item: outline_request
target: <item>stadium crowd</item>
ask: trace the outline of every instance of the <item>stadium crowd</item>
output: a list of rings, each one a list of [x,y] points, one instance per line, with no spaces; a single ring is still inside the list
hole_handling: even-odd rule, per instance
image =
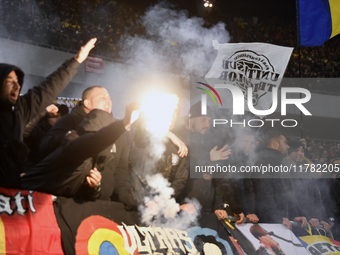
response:
[[[8,33],[11,37],[20,39],[29,42],[58,47],[76,52],[87,40],[94,37],[98,38],[96,49],[91,54],[104,55],[110,58],[118,58],[118,53],[125,47],[122,43],[123,39],[128,35],[132,36],[137,33],[141,34],[144,28],[136,21],[142,14],[142,12],[115,1],[63,1],[47,0],[43,1],[29,0],[22,1],[18,0],[1,2],[2,22]],[[92,14],[95,9],[96,15]],[[2,35],[5,32],[1,31]]]

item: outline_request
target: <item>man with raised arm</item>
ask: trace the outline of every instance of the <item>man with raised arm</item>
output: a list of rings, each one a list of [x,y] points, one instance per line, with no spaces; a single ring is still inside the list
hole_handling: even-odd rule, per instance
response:
[[[28,150],[23,141],[23,130],[26,124],[34,118],[38,114],[44,110],[61,92],[72,79],[76,73],[80,64],[86,59],[90,51],[94,46],[97,39],[93,38],[84,46],[80,50],[73,58],[67,61],[54,72],[50,75],[39,85],[29,90],[26,94],[19,96],[24,80],[24,72],[19,68],[9,64],[0,64],[0,133],[0,186],[8,188],[20,188],[20,175],[22,164],[27,156]]]

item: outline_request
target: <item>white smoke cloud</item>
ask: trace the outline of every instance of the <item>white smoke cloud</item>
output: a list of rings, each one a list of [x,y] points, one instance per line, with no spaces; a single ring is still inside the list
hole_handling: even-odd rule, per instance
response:
[[[156,73],[160,71],[174,71],[179,73],[188,80],[189,75],[204,76],[210,68],[212,63],[216,56],[216,52],[212,46],[212,40],[217,40],[222,43],[227,43],[229,40],[229,35],[225,28],[225,23],[220,23],[210,28],[203,27],[204,23],[204,19],[197,17],[193,17],[189,18],[186,11],[179,11],[171,9],[168,4],[163,2],[148,9],[140,21],[145,28],[146,34],[145,36],[128,37],[125,43],[126,51],[122,53],[123,57],[127,59],[129,64],[136,68],[133,69],[148,73]]]
[[[152,190],[150,196],[145,197],[145,203],[149,205],[148,207],[142,206],[139,208],[142,215],[141,221],[145,224],[154,227],[168,227],[180,229],[186,229],[191,226],[197,225],[197,219],[200,213],[201,206],[195,198],[191,200],[187,199],[184,201],[188,204],[191,204],[195,207],[196,211],[190,214],[180,210],[180,206],[179,205],[172,196],[174,192],[173,188],[170,187],[170,183],[160,174],[156,174],[152,176],[147,176],[146,180],[149,186]]]
[[[173,9],[167,4],[163,2],[154,6],[150,7],[140,21],[145,28],[145,36],[128,37],[124,43],[125,51],[121,52],[122,57],[127,61],[130,77],[135,79],[141,81],[141,77],[156,77],[153,81],[157,88],[164,87],[167,93],[172,93],[177,94],[183,101],[183,94],[179,94],[180,87],[187,89],[184,94],[189,107],[189,93],[188,89],[190,76],[194,76],[203,77],[210,68],[217,54],[212,45],[212,40],[217,40],[221,43],[227,43],[229,40],[229,35],[225,28],[225,24],[220,23],[210,28],[204,28],[204,19],[197,17],[188,17],[187,11],[178,11]],[[148,225],[153,226],[169,227],[183,229],[196,224],[200,211],[201,205],[195,200],[187,200],[186,203],[193,204],[196,209],[195,213],[189,214],[180,210],[179,206],[172,197],[173,191],[168,181],[159,174],[147,177],[147,181],[153,192],[149,197],[145,198],[146,203],[152,201],[153,206],[151,210],[141,206],[142,222]],[[181,84],[169,84],[162,74],[171,72],[179,75]],[[160,155],[161,142],[158,138],[151,142],[158,152],[154,154]],[[189,109],[185,109],[185,114]]]

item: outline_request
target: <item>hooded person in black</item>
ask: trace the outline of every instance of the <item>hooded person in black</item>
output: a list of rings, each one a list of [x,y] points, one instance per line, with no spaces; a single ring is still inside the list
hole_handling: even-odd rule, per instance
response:
[[[124,121],[119,121],[115,122],[111,114],[98,109],[94,109],[88,114],[85,117],[79,126],[77,133],[72,132],[68,133],[75,139],[68,141],[66,140],[71,139],[67,136],[64,143],[56,150],[39,163],[22,177],[22,186],[24,189],[35,190],[59,196],[79,198],[79,199],[90,200],[96,199],[100,194],[100,186],[90,187],[88,177],[92,168],[97,168],[100,172],[108,162],[113,159],[115,147],[113,144],[125,131]]]
[[[57,121],[62,115],[68,114],[69,110],[65,104],[59,105],[52,104],[46,107],[45,111],[36,116],[32,121],[27,124],[23,132],[24,142],[28,147],[30,151],[30,153],[25,163],[24,162],[23,172],[24,172],[37,164],[42,158],[39,152],[39,143],[42,138],[48,131]]]
[[[89,52],[94,46],[96,39],[91,39],[78,53],[75,57],[67,61],[53,73],[49,76],[38,86],[31,89],[23,96],[18,96],[23,85],[24,75],[21,69],[15,66],[7,64],[0,64],[0,84],[1,88],[0,95],[0,152],[1,156],[0,163],[0,186],[8,188],[20,188],[20,174],[22,170],[22,165],[29,152],[23,141],[23,130],[26,124],[30,122],[33,118],[44,110],[66,86],[71,80],[76,73],[79,65],[85,60]]]

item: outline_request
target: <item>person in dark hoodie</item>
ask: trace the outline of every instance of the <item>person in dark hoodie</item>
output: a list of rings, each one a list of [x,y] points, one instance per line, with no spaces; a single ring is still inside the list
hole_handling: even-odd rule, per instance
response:
[[[19,96],[24,80],[24,74],[22,70],[15,66],[7,64],[0,64],[0,84],[1,88],[0,93],[0,152],[1,156],[0,163],[0,186],[8,188],[20,188],[20,174],[22,170],[22,165],[28,154],[28,150],[26,146],[23,142],[23,129],[33,118],[44,110],[68,84],[76,73],[79,66],[86,58],[96,42],[96,38],[92,38],[84,47],[82,47],[75,57],[67,61],[53,73],[44,80],[39,86],[35,87],[22,96]]]
[[[132,111],[129,109],[136,106],[131,105],[127,108],[126,117],[123,121],[115,121],[111,114],[99,109],[95,109],[85,116],[79,126],[77,132],[69,132],[61,146],[56,150],[45,158],[22,177],[22,188],[30,190],[35,190],[59,196],[67,197],[71,197],[84,200],[94,200],[100,196],[100,185],[101,175],[95,174],[98,168],[99,173],[107,163],[114,158],[113,152],[115,149],[114,142],[125,132],[125,128],[130,122]]]
[[[305,227],[308,223],[306,218],[310,218],[299,206],[294,198],[285,192],[284,184],[280,178],[270,178],[270,175],[265,178],[257,179],[253,179],[255,198],[255,212],[259,219],[259,222],[264,223],[281,223],[287,226],[288,229],[293,229],[289,220],[302,221],[301,227]],[[267,166],[276,167],[281,165],[283,159],[287,154],[289,147],[287,140],[279,131],[269,131],[264,135],[263,142],[263,148],[259,151],[254,164],[256,166]]]
[[[42,138],[48,131],[57,121],[59,119],[66,114],[68,114],[69,110],[65,104],[58,105],[52,104],[46,107],[45,111],[36,116],[33,120],[26,125],[23,132],[24,142],[28,147],[30,151],[29,155],[23,166],[23,172],[29,169],[38,163],[42,158],[39,152],[39,143]]]

